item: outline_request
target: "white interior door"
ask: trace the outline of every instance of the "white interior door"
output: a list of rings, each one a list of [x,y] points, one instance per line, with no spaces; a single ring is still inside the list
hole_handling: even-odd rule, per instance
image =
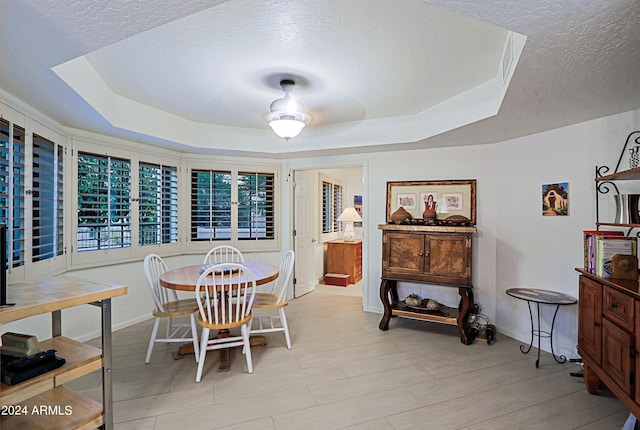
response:
[[[316,182],[317,174],[312,172],[294,171],[294,217],[296,234],[294,240],[294,247],[296,256],[294,270],[296,281],[294,285],[294,297],[298,297],[315,290],[318,278],[315,272],[315,251],[317,243],[317,226],[316,193]]]

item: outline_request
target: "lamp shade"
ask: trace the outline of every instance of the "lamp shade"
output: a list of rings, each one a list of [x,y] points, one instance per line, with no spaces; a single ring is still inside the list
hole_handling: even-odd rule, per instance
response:
[[[337,219],[337,221],[346,223],[343,238],[344,241],[354,241],[355,237],[354,227],[353,223],[362,221],[362,219],[355,209],[352,207],[347,207],[341,214]]]
[[[353,207],[349,207],[345,209],[344,210],[338,218],[337,221],[344,222],[358,222],[363,221],[361,217]]]

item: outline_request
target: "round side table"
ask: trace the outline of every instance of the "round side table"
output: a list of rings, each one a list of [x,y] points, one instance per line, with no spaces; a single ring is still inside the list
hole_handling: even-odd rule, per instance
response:
[[[551,352],[556,362],[561,363],[567,362],[566,356],[562,355],[558,356],[554,353],[553,346],[553,329],[557,313],[560,306],[576,304],[577,300],[575,297],[559,292],[548,290],[525,288],[514,288],[506,290],[506,293],[514,298],[526,301],[529,309],[531,325],[531,340],[529,345],[525,350],[525,345],[521,345],[520,349],[522,353],[526,354],[531,350],[535,335],[538,339],[538,350],[536,364],[536,368],[539,368],[540,354],[540,337],[550,338]],[[555,306],[553,317],[549,331],[540,330],[540,304]],[[535,303],[537,311],[537,328],[534,327],[534,321],[531,307],[531,303]]]

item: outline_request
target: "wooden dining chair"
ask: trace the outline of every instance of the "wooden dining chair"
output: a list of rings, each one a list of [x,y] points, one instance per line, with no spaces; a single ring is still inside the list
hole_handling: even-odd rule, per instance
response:
[[[249,333],[249,326],[252,316],[252,308],[255,297],[256,282],[254,274],[243,265],[235,263],[222,263],[210,267],[201,274],[196,284],[195,295],[199,309],[198,323],[202,328],[202,334],[200,346],[200,354],[196,376],[196,383],[201,381],[204,364],[207,351],[242,346],[242,351],[246,359],[248,373],[253,373]],[[218,336],[209,340],[210,330],[218,330]],[[240,335],[227,333],[227,331],[236,328],[240,328]]]
[[[143,265],[145,277],[153,299],[155,307],[153,313],[155,320],[146,356],[145,363],[149,363],[155,343],[183,343],[190,340],[193,344],[196,362],[199,358],[199,344],[195,316],[199,306],[194,299],[185,299],[179,300],[176,291],[162,287],[159,280],[161,275],[168,270],[164,260],[156,254],[150,254],[145,257]],[[160,322],[163,318],[167,319],[166,338],[157,337]],[[191,324],[174,324],[173,317],[189,316]]]
[[[211,264],[228,263],[226,262],[235,263],[244,263],[244,257],[240,250],[230,245],[221,245],[215,247],[208,251],[204,258],[203,264]]]
[[[295,255],[293,250],[288,250],[281,259],[279,276],[274,283],[271,292],[257,292],[254,305],[254,309],[265,309],[273,312],[277,310],[277,314],[267,315],[258,315],[254,312],[254,317],[251,324],[251,334],[260,334],[278,332],[283,332],[285,337],[287,348],[291,350],[291,343],[287,319],[286,320],[285,308],[288,304],[287,295],[288,286],[291,278],[294,265]]]

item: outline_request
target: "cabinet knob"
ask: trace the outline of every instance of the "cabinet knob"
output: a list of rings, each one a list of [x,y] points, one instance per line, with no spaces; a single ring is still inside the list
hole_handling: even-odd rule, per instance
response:
[[[611,309],[613,309],[617,308],[617,304],[612,302],[610,306]]]
[[[421,252],[420,251],[419,256],[424,256],[424,254],[425,253]]]
[[[597,322],[594,321],[594,327],[599,327],[601,324]]]
[[[426,257],[430,256],[429,255],[429,251],[426,251],[425,254]]]

